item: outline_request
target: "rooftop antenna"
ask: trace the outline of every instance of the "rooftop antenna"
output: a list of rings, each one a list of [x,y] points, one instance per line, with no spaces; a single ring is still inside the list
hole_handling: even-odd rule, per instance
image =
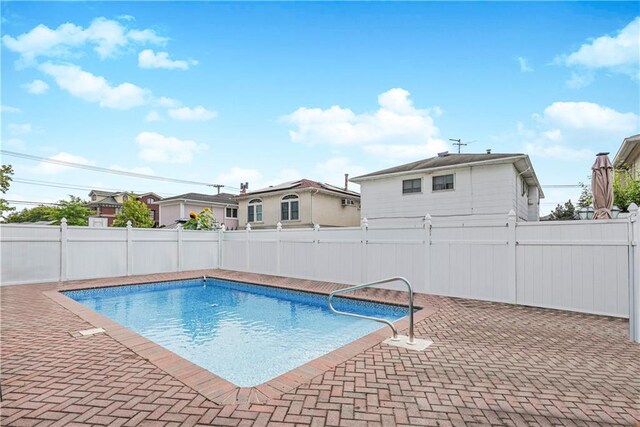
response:
[[[214,187],[218,190],[217,191],[218,196],[220,193],[220,189],[224,187],[225,187],[225,185],[217,184],[213,184],[212,187]]]
[[[459,155],[461,152],[461,146],[466,146],[467,144],[461,142],[461,139],[454,139],[450,138],[449,140],[453,142],[452,145],[457,146],[457,151]]]
[[[453,142],[452,145],[457,146],[457,153],[460,154],[461,152],[461,146],[466,146],[476,141],[470,141],[466,143],[462,143],[461,140],[462,139],[453,139],[451,138],[448,140]]]

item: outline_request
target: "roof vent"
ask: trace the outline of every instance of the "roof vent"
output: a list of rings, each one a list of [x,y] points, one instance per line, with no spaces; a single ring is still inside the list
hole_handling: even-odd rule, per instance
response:
[[[491,154],[491,149],[486,149],[486,154]]]
[[[439,157],[445,157],[449,155],[449,152],[447,151],[443,152],[441,152],[436,155]]]

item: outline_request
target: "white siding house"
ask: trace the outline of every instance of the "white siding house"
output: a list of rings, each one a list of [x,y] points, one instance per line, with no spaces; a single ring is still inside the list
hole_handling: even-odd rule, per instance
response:
[[[429,213],[434,220],[472,221],[504,219],[511,208],[516,212],[518,221],[537,221],[539,217],[539,200],[544,196],[528,156],[523,154],[456,154],[442,153],[435,157],[375,172],[351,179],[361,185],[361,217],[380,223],[393,223],[414,221]]]

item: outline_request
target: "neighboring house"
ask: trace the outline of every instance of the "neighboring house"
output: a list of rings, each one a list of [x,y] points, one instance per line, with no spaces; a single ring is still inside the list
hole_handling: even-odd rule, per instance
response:
[[[370,222],[393,223],[413,221],[430,213],[434,221],[457,221],[504,220],[511,209],[516,212],[518,221],[539,221],[539,201],[544,195],[528,156],[524,154],[488,154],[457,154],[441,153],[435,157],[406,164],[356,177],[350,180],[361,185],[362,216]]]
[[[97,190],[93,190],[89,193],[90,201],[87,207],[96,211],[92,218],[106,218],[108,227],[112,225],[116,215],[120,210],[124,201],[131,197],[132,193],[124,192],[109,192]],[[158,226],[159,210],[157,202],[162,199],[159,195],[150,192],[145,194],[134,195],[138,201],[144,202],[151,211],[150,215],[154,222],[154,227]],[[90,224],[94,226],[102,226],[105,221],[90,220]]]
[[[640,134],[625,138],[614,159],[613,166],[617,169],[628,169],[634,177],[640,177]]]
[[[249,222],[252,228],[275,228],[279,221],[284,228],[302,227],[312,227],[316,224],[325,227],[352,226],[358,226],[360,222],[360,195],[346,188],[340,188],[306,179],[289,182],[251,192],[241,193],[237,198],[239,205],[239,225],[242,229]]]
[[[232,230],[238,228],[238,205],[234,195],[226,193],[222,193],[215,195],[196,193],[187,193],[180,195],[166,198],[159,202],[160,210],[160,217],[159,221],[161,226],[169,226],[174,224],[179,221],[185,221],[189,219],[190,212],[200,213],[205,208],[210,208],[215,219],[220,225],[224,224],[226,228]]]

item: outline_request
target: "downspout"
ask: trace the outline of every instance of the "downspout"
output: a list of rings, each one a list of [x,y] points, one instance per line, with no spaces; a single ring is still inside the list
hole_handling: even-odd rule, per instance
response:
[[[516,213],[516,222],[518,218],[518,202],[517,202],[519,195],[518,188],[518,181],[519,177],[531,169],[530,165],[528,168],[523,171],[519,173],[516,177],[515,184],[515,206],[514,210]],[[527,219],[528,217],[528,198],[527,200]]]
[[[314,193],[311,194],[310,213],[311,225],[314,226],[315,224],[313,220],[313,196],[319,192],[319,189],[316,189]]]

